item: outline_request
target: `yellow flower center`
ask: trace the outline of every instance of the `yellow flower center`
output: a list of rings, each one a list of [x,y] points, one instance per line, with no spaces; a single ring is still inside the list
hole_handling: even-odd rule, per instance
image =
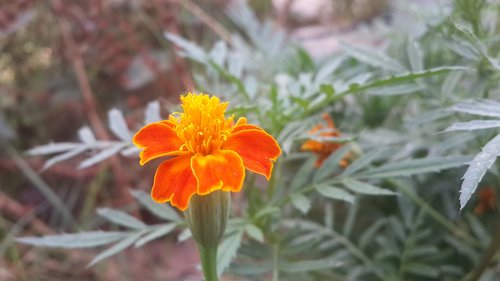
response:
[[[218,97],[201,94],[188,93],[187,95],[181,97],[183,112],[170,115],[169,120],[176,125],[174,129],[179,137],[185,142],[181,149],[182,150],[191,152],[195,154],[199,153],[206,155],[218,150],[230,134],[233,124],[233,117],[225,118],[224,115],[228,102],[221,103]]]

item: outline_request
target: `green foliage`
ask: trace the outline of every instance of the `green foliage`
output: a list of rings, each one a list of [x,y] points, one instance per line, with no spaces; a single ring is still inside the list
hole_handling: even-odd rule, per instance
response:
[[[287,40],[283,33],[274,31],[269,22],[261,23],[246,5],[237,5],[227,12],[242,33],[234,36],[230,45],[219,40],[209,49],[168,32],[164,37],[180,49],[179,53],[193,62],[198,89],[220,95],[231,103],[230,114],[247,116],[251,123],[258,123],[277,138],[284,153],[275,165],[273,176],[269,184],[249,174],[244,187],[245,201],[233,215],[219,250],[218,273],[230,272],[251,280],[263,280],[267,275],[276,280],[455,280],[470,276],[479,268],[486,272],[481,280],[493,280],[499,257],[482,260],[485,250],[496,251],[491,237],[500,234],[489,228],[489,219],[477,218],[472,209],[465,207],[482,181],[493,184],[499,182],[497,158],[500,154],[499,119],[500,113],[498,86],[500,65],[497,56],[500,51],[498,22],[500,10],[489,1],[459,0],[449,15],[441,14],[438,19],[422,23],[426,28],[420,35],[393,33],[394,39],[384,53],[357,46],[342,45],[343,53],[334,55],[323,62],[316,62],[302,49]],[[116,243],[92,260],[92,265],[133,245],[137,247],[182,228],[178,241],[190,238],[180,215],[168,206],[155,204],[145,192],[132,192],[138,202],[153,214],[169,222],[158,225],[148,225],[120,210],[100,209],[97,213],[111,223],[128,230],[107,232],[95,231],[37,238],[33,237],[18,238],[18,242],[49,247],[94,247]],[[89,167],[113,155],[137,156],[137,152],[130,144],[131,133],[121,112],[112,109],[109,113],[109,127],[119,141],[98,141],[87,127],[79,131],[80,143],[56,143],[33,148],[28,153],[34,155],[58,154],[47,161],[45,167],[90,150],[99,151],[79,164],[81,168]],[[331,152],[320,167],[315,166],[316,156],[299,148],[305,140],[341,144],[339,149]],[[343,133],[339,136],[310,135],[309,130],[320,121],[321,112],[329,114]],[[146,111],[145,123],[159,120],[159,106],[153,103]],[[493,217],[498,221],[498,210],[490,210]],[[476,120],[464,121],[470,115],[476,115]],[[341,165],[342,160],[348,160],[348,166]]]

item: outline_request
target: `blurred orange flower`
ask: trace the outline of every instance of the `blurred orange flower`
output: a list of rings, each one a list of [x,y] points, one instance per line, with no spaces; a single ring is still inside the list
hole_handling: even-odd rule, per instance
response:
[[[316,154],[318,158],[315,164],[315,167],[320,167],[327,158],[334,152],[342,146],[342,144],[329,141],[320,141],[311,139],[304,142],[301,147],[301,150],[306,151],[310,151]],[[329,114],[324,113],[322,117],[326,123],[326,127],[324,123],[320,123],[314,126],[307,134],[312,135],[319,137],[337,137],[341,136]],[[340,161],[339,165],[345,168],[348,164],[349,153]]]
[[[183,112],[171,114],[168,120],[152,123],[147,125],[137,132],[133,138],[133,143],[141,149],[140,158],[141,165],[157,157],[172,156],[160,164],[155,175],[151,194],[154,201],[160,203],[169,202],[174,206],[183,211],[187,208],[191,196],[195,194],[204,195],[216,190],[237,192],[241,190],[245,174],[245,168],[255,173],[263,175],[269,180],[274,163],[281,153],[281,149],[274,138],[256,125],[247,124],[246,118],[242,117],[234,124],[233,117],[225,118],[224,114],[228,103],[220,101],[217,97],[204,94],[197,94],[189,93],[181,98]]]
[[[495,192],[493,188],[489,186],[487,186],[479,191],[478,194],[479,199],[477,204],[475,208],[474,209],[474,213],[477,215],[482,215],[488,211],[493,211],[497,209],[497,197]]]

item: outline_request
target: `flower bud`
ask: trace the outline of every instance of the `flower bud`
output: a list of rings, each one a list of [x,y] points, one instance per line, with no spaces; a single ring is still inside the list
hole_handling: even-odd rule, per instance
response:
[[[185,217],[194,239],[201,245],[205,247],[216,247],[222,239],[224,234],[229,214],[230,202],[230,193],[219,190],[217,190],[205,195],[194,194],[191,198],[187,209],[185,212]]]

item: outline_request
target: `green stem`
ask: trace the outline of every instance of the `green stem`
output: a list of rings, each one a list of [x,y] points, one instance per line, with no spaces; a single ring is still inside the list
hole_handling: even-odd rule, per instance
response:
[[[217,271],[217,246],[209,246],[205,247],[198,243],[198,249],[201,261],[201,263],[205,279],[205,281],[219,281]]]

